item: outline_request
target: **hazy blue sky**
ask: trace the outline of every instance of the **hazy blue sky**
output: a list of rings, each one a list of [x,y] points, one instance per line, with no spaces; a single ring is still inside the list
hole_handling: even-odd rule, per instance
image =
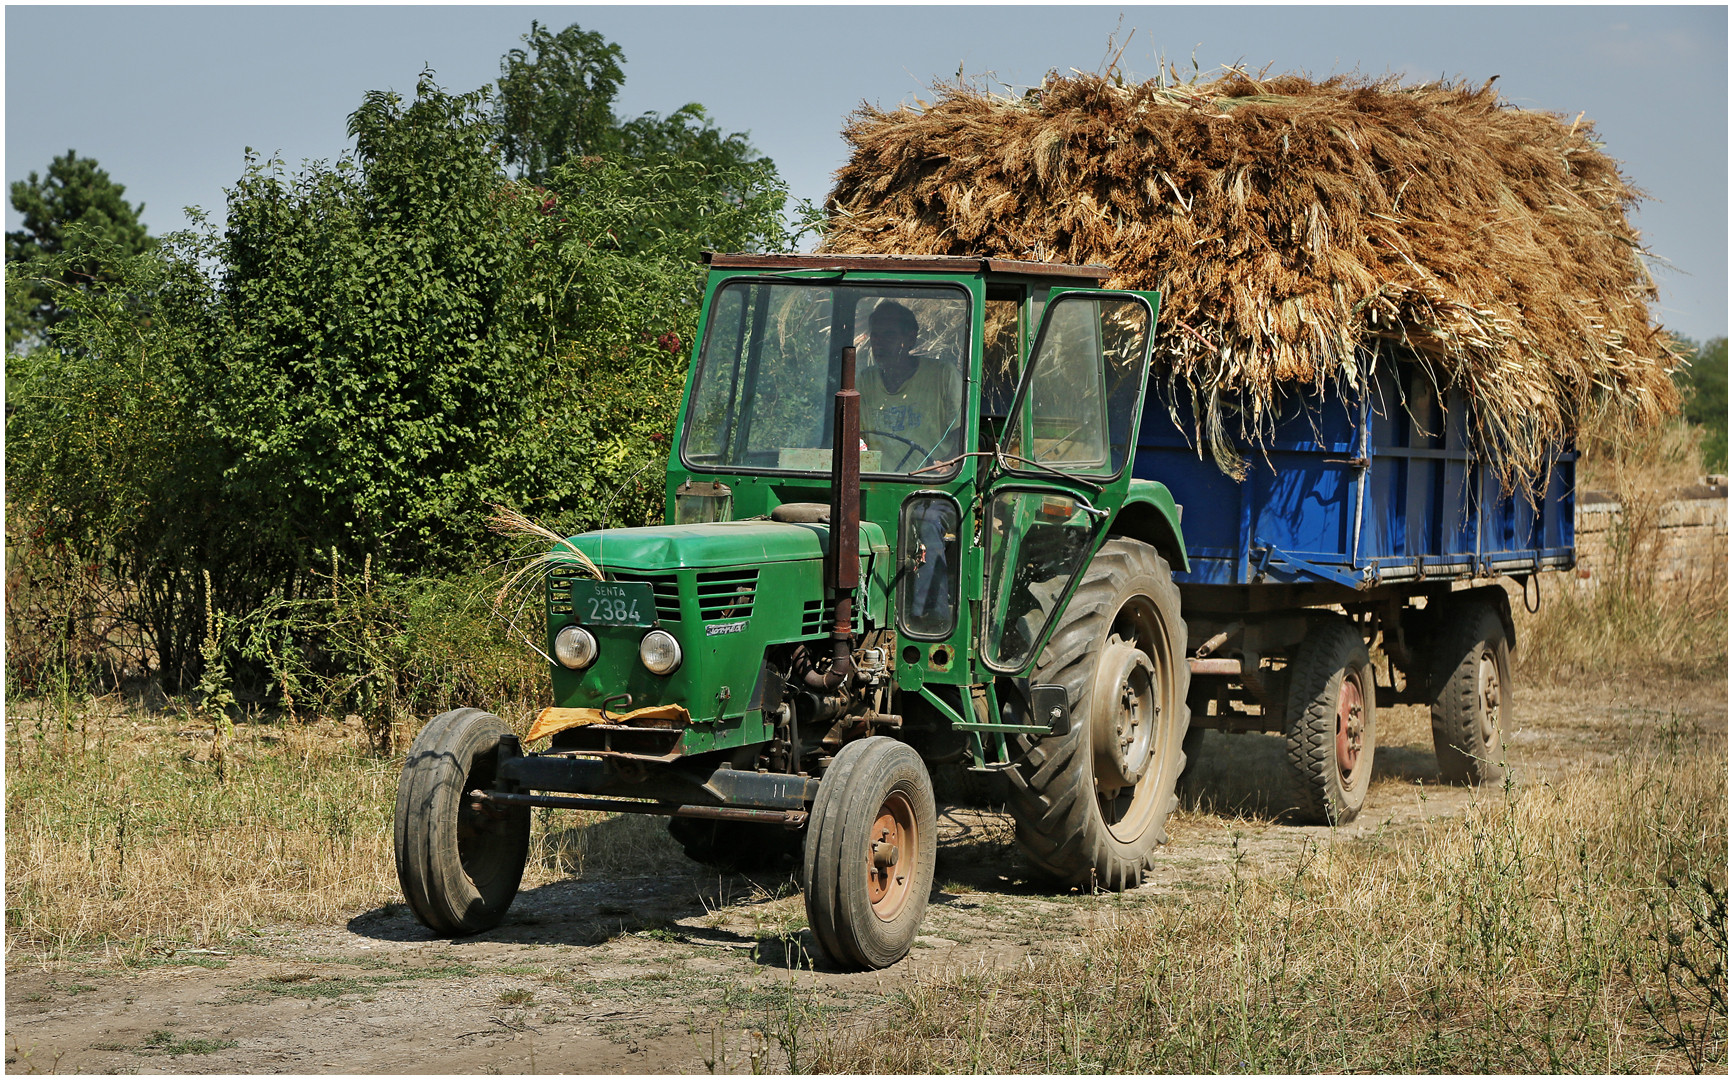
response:
[[[1651,250],[1672,265],[1659,270],[1663,323],[1696,339],[1727,333],[1727,11],[1725,7],[1054,7],[997,5],[978,7],[7,7],[5,180],[19,180],[69,148],[97,159],[123,185],[155,234],[185,225],[181,207],[195,204],[221,215],[224,187],[238,179],[247,145],[290,161],[336,157],[346,149],[345,121],[366,90],[390,87],[411,95],[423,64],[450,90],[465,91],[497,78],[499,60],[537,18],[557,31],[573,21],[622,45],[628,63],[619,112],[666,111],[696,100],[727,130],[743,130],[775,161],[797,197],[822,198],[846,150],[838,134],[844,116],[864,100],[888,106],[921,94],[934,79],[989,72],[1015,87],[1038,83],[1047,69],[1098,69],[1115,25],[1137,29],[1120,63],[1133,77],[1151,76],[1162,53],[1189,70],[1192,57],[1205,69],[1236,61],[1277,71],[1396,73],[1418,79],[1461,76],[1477,84],[1496,74],[1505,97],[1521,106],[1588,116],[1634,183],[1650,195],[1636,219]]]

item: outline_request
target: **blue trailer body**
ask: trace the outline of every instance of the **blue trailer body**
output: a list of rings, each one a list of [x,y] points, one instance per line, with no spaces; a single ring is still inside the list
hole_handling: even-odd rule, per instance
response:
[[[1189,569],[1174,576],[1183,585],[1333,584],[1357,590],[1519,573],[1574,566],[1575,451],[1560,450],[1539,494],[1502,492],[1495,473],[1471,454],[1467,434],[1467,407],[1461,390],[1449,390],[1444,400],[1419,365],[1382,356],[1371,394],[1356,403],[1335,395],[1290,393],[1280,399],[1273,439],[1242,449],[1251,470],[1239,484],[1223,474],[1200,441],[1189,393],[1173,393],[1159,378],[1147,400],[1136,459],[1136,475],[1164,482],[1182,509]]]

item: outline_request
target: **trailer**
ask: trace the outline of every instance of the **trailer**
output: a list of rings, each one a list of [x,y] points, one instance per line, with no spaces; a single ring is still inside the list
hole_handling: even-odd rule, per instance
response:
[[[1135,471],[1164,484],[1184,511],[1189,567],[1175,574],[1188,630],[1192,751],[1204,730],[1281,732],[1288,738],[1289,812],[1303,822],[1339,822],[1351,818],[1362,806],[1376,743],[1376,704],[1429,705],[1441,773],[1450,781],[1473,783],[1501,777],[1511,710],[1510,652],[1516,637],[1508,593],[1498,579],[1528,584],[1535,574],[1574,567],[1575,451],[1561,447],[1536,486],[1507,489],[1469,440],[1470,406],[1460,388],[1441,389],[1411,353],[1382,343],[1364,393],[1286,392],[1262,436],[1242,445],[1247,475],[1236,482],[1207,454],[1192,396],[1163,389],[1159,370],[1142,425]],[[1378,647],[1389,661],[1381,671],[1371,667],[1368,647]]]

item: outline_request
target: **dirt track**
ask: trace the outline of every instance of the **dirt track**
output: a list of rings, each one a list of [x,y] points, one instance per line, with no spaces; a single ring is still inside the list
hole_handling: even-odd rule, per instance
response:
[[[812,962],[801,900],[789,873],[723,877],[694,865],[685,876],[594,877],[551,884],[522,893],[501,928],[460,942],[432,938],[399,904],[358,913],[344,926],[273,927],[219,949],[170,954],[153,966],[39,965],[9,956],[5,994],[7,1071],[206,1072],[748,1072],[798,1069],[815,1033],[841,1023],[871,1023],[889,995],[938,970],[1020,964],[1186,890],[1216,890],[1231,874],[1290,869],[1305,844],[1347,845],[1459,812],[1476,793],[1439,784],[1423,709],[1381,710],[1378,778],[1362,817],[1343,829],[1271,825],[1255,817],[1193,810],[1176,816],[1160,871],[1140,889],[1117,897],[1062,893],[1022,880],[1008,817],[964,808],[943,808],[937,891],[911,957],[883,973],[842,973]],[[1690,687],[1678,698],[1644,708],[1596,693],[1534,692],[1520,701],[1510,754],[1524,783],[1610,757],[1613,731],[1676,713],[1724,734],[1727,712],[1725,682]],[[1205,786],[1218,804],[1257,810],[1257,790],[1280,769],[1280,743],[1272,737],[1208,735]]]

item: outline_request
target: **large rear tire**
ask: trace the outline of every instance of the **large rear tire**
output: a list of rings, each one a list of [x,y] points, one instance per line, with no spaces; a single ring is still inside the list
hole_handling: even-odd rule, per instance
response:
[[[438,716],[421,731],[410,750],[401,775],[394,822],[394,849],[398,878],[408,904],[418,920],[439,934],[473,934],[498,926],[517,893],[528,852],[530,817],[528,807],[484,807],[466,797],[469,790],[487,790],[494,784],[500,739],[510,731],[497,717],[475,709],[458,709]]]
[[[937,835],[936,810],[926,766],[911,747],[887,737],[869,737],[844,746],[826,773],[809,819],[804,856],[805,901],[809,924],[821,949],[840,967],[882,969],[904,958],[917,936],[933,884]]]
[[[1175,783],[1186,762],[1182,748],[1191,717],[1186,702],[1190,673],[1185,657],[1186,631],[1180,615],[1180,599],[1167,562],[1149,545],[1130,539],[1111,539],[1095,555],[1036,665],[1030,682],[1065,686],[1072,720],[1067,735],[1019,739],[1027,756],[1006,774],[1018,843],[1037,870],[1065,885],[1135,888],[1152,865],[1155,846],[1166,841],[1165,822],[1176,804]]]
[[[1289,694],[1285,728],[1292,817],[1299,823],[1341,825],[1351,821],[1363,807],[1372,774],[1376,740],[1376,715],[1373,674],[1366,645],[1352,621],[1338,616],[1314,622],[1290,661]]]
[[[1431,685],[1435,689],[1430,711],[1434,742],[1441,776],[1447,782],[1467,784],[1502,781],[1504,774],[1505,739],[1509,729],[1512,704],[1509,644],[1503,622],[1491,604],[1471,603],[1447,610],[1433,657]]]

